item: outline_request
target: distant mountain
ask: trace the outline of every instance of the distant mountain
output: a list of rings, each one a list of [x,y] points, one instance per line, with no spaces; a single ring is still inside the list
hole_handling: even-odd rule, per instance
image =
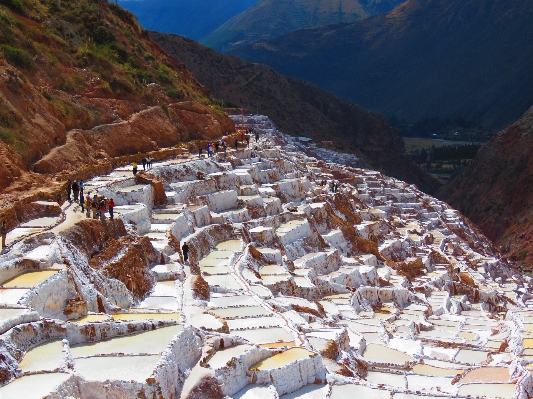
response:
[[[428,117],[454,118],[461,117],[477,122],[486,127],[498,130],[519,118],[533,102],[533,2],[529,0],[409,0],[390,12],[352,23],[295,31],[274,39],[237,48],[230,53],[251,61],[270,65],[281,73],[315,83],[324,89],[390,117],[394,115],[412,122]]]
[[[384,118],[379,114],[367,111],[356,105],[324,91],[312,84],[284,76],[264,65],[250,63],[234,57],[222,55],[191,40],[179,36],[150,32],[151,38],[170,54],[183,62],[201,83],[211,89],[213,96],[269,116],[283,132],[296,136],[305,136],[313,138],[315,142],[331,139],[334,148],[357,154],[370,166],[393,176],[417,185],[428,192],[435,192],[439,183],[421,170],[405,153],[404,144],[398,132],[388,126]]]
[[[200,42],[220,52],[225,52],[242,45],[279,36],[294,30],[330,24],[352,22],[379,13],[389,11],[406,0],[271,0],[262,0],[254,6],[229,20],[220,27],[200,40]]]
[[[533,209],[531,205],[533,200],[533,115],[533,106],[515,123],[495,136],[491,141],[481,148],[474,159],[462,173],[440,190],[439,196],[460,210],[482,229],[484,233],[498,245],[506,255],[525,264],[533,265]]]
[[[141,25],[146,29],[169,33],[179,34],[197,40],[209,33],[234,16],[254,5],[259,0],[154,0],[126,1],[122,0],[118,2],[120,6],[130,11],[136,15]]]

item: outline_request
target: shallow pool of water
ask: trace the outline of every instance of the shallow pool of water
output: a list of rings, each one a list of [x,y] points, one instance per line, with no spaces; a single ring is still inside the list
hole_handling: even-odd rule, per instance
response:
[[[210,286],[215,286],[217,285],[221,287],[232,289],[240,289],[241,286],[234,277],[234,276],[230,274],[220,275],[203,276]]]
[[[32,288],[40,283],[44,281],[58,272],[57,270],[41,270],[39,271],[27,272],[9,280],[3,284],[3,287],[8,288]]]
[[[90,356],[116,354],[120,353],[127,354],[159,354],[165,350],[170,342],[183,328],[181,325],[162,328],[137,334],[91,343],[87,343],[71,346],[71,355],[76,358]]]
[[[153,296],[164,297],[162,296],[173,297],[177,297],[178,292],[174,281],[159,281],[161,282],[157,282],[151,294]]]
[[[405,389],[406,381],[404,375],[399,374],[385,373],[374,371],[368,371],[365,379],[369,382],[377,385],[382,384],[387,385],[391,387]]]
[[[458,391],[458,395],[462,396],[466,396],[470,395],[476,397],[485,396],[487,399],[494,398],[512,399],[514,397],[515,385],[513,384],[469,384],[467,385],[462,385]]]
[[[367,361],[375,363],[389,363],[402,366],[407,362],[413,361],[412,357],[394,349],[389,348],[382,345],[376,344],[368,344],[364,353],[363,352],[363,356]]]
[[[289,342],[294,340],[293,336],[290,332],[283,328],[279,327],[273,328],[261,328],[250,330],[232,331],[231,334],[232,335],[241,337],[253,343],[260,344],[266,343],[281,342]]]
[[[267,370],[279,368],[292,363],[298,360],[309,358],[316,355],[315,353],[303,348],[292,348],[280,353],[275,355],[269,358],[263,360],[253,365],[249,369],[250,371],[259,370]]]
[[[454,360],[460,363],[471,364],[478,364],[487,359],[488,352],[481,351],[477,351],[465,349],[460,349]]]
[[[161,358],[159,355],[152,356],[117,356],[95,357],[75,359],[75,370],[87,380],[98,381],[110,381],[115,380],[143,382],[151,375]]]
[[[243,353],[253,346],[245,344],[243,345],[239,345],[228,348],[223,349],[216,352],[207,363],[214,369],[220,368],[226,365],[228,361],[235,357],[236,357]]]
[[[215,297],[211,297],[209,303],[209,307],[222,307],[243,306],[259,306],[258,302],[254,300],[251,296],[247,295],[229,295],[231,296]]]
[[[39,345],[29,350],[24,356],[22,360],[19,364],[20,369],[24,372],[47,371],[54,371],[63,365],[64,356],[63,347],[61,340],[54,340]]]
[[[263,307],[259,306],[247,306],[245,307],[232,308],[211,310],[210,312],[222,318],[227,319],[239,318],[269,316],[271,312]]]
[[[179,310],[178,305],[177,299],[175,297],[155,296],[150,296],[143,301],[139,306],[140,308],[161,309],[166,310],[175,311]]]
[[[267,285],[272,285],[276,284],[280,282],[287,281],[291,278],[291,274],[282,274],[278,275],[270,275],[262,276],[262,280],[263,284]]]
[[[266,265],[261,268],[259,272],[262,275],[285,274],[287,274],[287,271],[283,266],[279,265]]]
[[[509,371],[508,367],[481,367],[483,368],[474,369],[466,373],[461,380],[461,384],[478,383],[508,383],[510,378]]]
[[[278,317],[268,317],[260,317],[237,319],[227,320],[227,323],[230,330],[233,330],[243,328],[256,328],[269,327],[280,326],[284,323],[282,319]]]
[[[0,398],[5,399],[15,398],[32,399],[41,399],[51,393],[57,387],[70,378],[72,374],[60,373],[48,373],[44,374],[37,374],[25,376],[16,379],[7,385],[0,388]]]
[[[144,313],[138,312],[140,313],[120,313],[112,315],[113,319],[117,321],[127,321],[148,320],[178,320],[180,315],[179,313]]]
[[[331,394],[330,399],[346,399],[350,398],[381,399],[390,399],[390,391],[385,390],[375,389],[359,385],[347,384],[349,385],[333,385],[331,388]]]
[[[241,250],[242,242],[239,240],[227,240],[229,241],[222,242],[216,245],[216,249],[218,250],[235,251],[239,251]]]
[[[455,376],[461,372],[460,370],[437,367],[425,364],[418,364],[413,367],[412,371],[416,374],[424,375],[429,376]]]

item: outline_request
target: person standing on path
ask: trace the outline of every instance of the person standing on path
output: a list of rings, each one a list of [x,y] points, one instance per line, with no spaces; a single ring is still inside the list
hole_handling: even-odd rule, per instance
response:
[[[1,239],[2,243],[2,248],[6,248],[7,247],[6,243],[7,229],[6,223],[4,220],[0,228]]]
[[[136,175],[137,171],[137,164],[134,160],[134,162],[132,162],[132,171],[134,176]]]
[[[95,194],[92,199],[91,202],[92,217],[93,219],[97,219],[98,201],[97,195]]]
[[[235,150],[239,149],[238,148],[238,141],[236,138],[235,143]]]
[[[146,170],[147,160],[146,158],[142,158],[141,163],[142,161],[143,170]]]
[[[71,180],[69,178],[67,181],[67,189],[66,187],[67,194],[67,198],[69,202],[71,202],[72,184]]]
[[[79,188],[79,192],[80,198],[84,197],[84,182],[80,180],[78,184]]]
[[[86,217],[90,218],[91,203],[91,199],[90,192],[88,192],[87,196],[85,198],[86,213]]]
[[[100,210],[100,220],[103,222],[105,219],[106,204],[106,200],[105,197],[102,197],[100,200],[99,204]]]
[[[77,182],[75,180],[72,184],[72,191],[74,196],[74,200],[77,204],[78,201],[79,191],[79,186]]]
[[[187,244],[188,243],[184,243],[182,247],[183,258],[185,263],[188,261],[188,257],[189,247]]]
[[[85,209],[84,204],[85,206],[85,199],[83,195],[80,195],[79,197],[79,201],[81,208],[81,213],[84,213]]]
[[[198,154],[198,155],[201,159],[202,155],[202,152],[203,148],[201,147],[199,147]]]
[[[114,217],[114,208],[115,204],[112,198],[108,200],[108,207],[111,221]]]

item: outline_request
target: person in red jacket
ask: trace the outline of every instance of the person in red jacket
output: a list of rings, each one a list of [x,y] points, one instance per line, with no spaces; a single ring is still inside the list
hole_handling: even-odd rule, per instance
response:
[[[113,220],[113,212],[115,204],[112,198],[110,200],[109,198],[108,204],[110,219]]]

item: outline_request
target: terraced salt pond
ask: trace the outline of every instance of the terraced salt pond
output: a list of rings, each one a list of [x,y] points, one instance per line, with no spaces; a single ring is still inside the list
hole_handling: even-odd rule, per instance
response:
[[[412,357],[394,349],[389,348],[378,344],[373,343],[367,345],[365,350],[363,354],[363,358],[368,361],[373,363],[388,364],[392,364],[402,366],[407,362],[411,362],[414,360]]]
[[[58,369],[64,365],[65,359],[65,354],[63,350],[62,340],[54,340],[37,346],[28,351],[24,356],[22,360],[19,364],[20,369],[24,372],[49,371],[53,371]]]
[[[181,314],[177,313],[149,313],[139,312],[137,313],[123,313],[113,314],[112,318],[117,321],[128,321],[149,320],[178,320]]]
[[[155,354],[150,356],[116,356],[94,357],[75,359],[75,371],[82,375],[86,379],[92,381],[98,381],[102,382],[111,380],[145,382],[147,378],[151,375],[160,361],[161,357]]]
[[[259,362],[253,365],[249,369],[250,371],[259,370],[267,370],[271,369],[280,368],[293,362],[311,357],[316,356],[316,354],[305,349],[301,348],[292,348],[280,353]]]
[[[112,339],[90,343],[81,344],[72,346],[70,350],[73,357],[78,358],[92,356],[110,355],[119,353],[128,354],[159,354],[164,351],[175,335],[184,329],[180,324],[175,326],[165,327],[155,330],[127,336],[114,338]]]
[[[57,270],[43,270],[39,271],[33,271],[22,274],[13,278],[2,284],[3,288],[32,288],[46,280],[58,272]]]
[[[245,352],[253,346],[244,344],[220,350],[220,349],[212,356],[207,363],[214,369],[220,368],[225,366],[233,357],[236,357]]]
[[[16,379],[9,384],[0,388],[0,398],[7,398],[41,399],[55,390],[55,388],[66,381],[71,378],[71,374],[63,373],[47,373],[45,374],[36,374],[24,376]]]
[[[253,343],[260,344],[264,344],[280,342],[290,342],[294,340],[293,336],[290,332],[285,329],[280,327],[274,328],[260,328],[249,330],[241,330],[231,331],[231,335],[235,335],[243,338]]]
[[[230,320],[230,319],[239,318],[258,317],[267,316],[272,313],[263,307],[259,306],[246,306],[242,307],[210,310],[210,312],[222,318]]]

